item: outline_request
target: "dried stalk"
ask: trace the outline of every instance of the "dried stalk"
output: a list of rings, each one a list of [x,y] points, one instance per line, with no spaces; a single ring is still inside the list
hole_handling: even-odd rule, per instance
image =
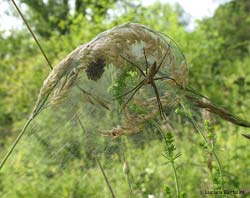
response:
[[[80,76],[85,73],[90,80],[98,80],[102,75],[104,71],[104,67],[110,64],[114,64],[118,68],[124,68],[127,64],[121,57],[121,52],[127,52],[130,58],[135,57],[133,53],[134,48],[140,43],[144,45],[149,55],[150,53],[156,62],[161,57],[165,49],[167,49],[172,41],[170,38],[165,37],[161,34],[142,25],[138,24],[128,23],[114,28],[100,34],[87,44],[81,45],[74,50],[53,69],[45,80],[41,89],[35,106],[28,120],[15,141],[11,148],[2,161],[0,165],[0,170],[13,151],[29,125],[36,116],[49,104],[55,104],[59,101],[63,101],[67,96],[71,88],[77,85]],[[181,73],[186,74],[186,63],[179,64],[174,52],[171,49],[168,55],[169,60],[168,67],[168,71],[172,74],[173,78]],[[52,67],[49,61],[37,39],[31,29],[14,0],[11,0],[17,9],[41,51],[49,65]],[[182,75],[177,81],[185,87],[186,81],[186,75]]]

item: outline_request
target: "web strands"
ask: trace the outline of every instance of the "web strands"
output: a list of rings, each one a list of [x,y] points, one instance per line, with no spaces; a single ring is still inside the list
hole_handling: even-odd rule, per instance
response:
[[[187,71],[185,58],[175,43],[169,38],[144,26],[137,24],[126,24],[121,26],[116,27],[101,34],[88,43],[80,46],[75,50],[53,70],[49,76],[45,81],[40,94],[40,98],[37,104],[41,103],[46,94],[51,92],[49,99],[49,104],[52,105],[63,103],[67,103],[68,100],[76,104],[86,102],[103,107],[113,112],[117,112],[121,105],[128,99],[129,95],[125,95],[118,100],[118,102],[113,99],[130,90],[141,80],[141,74],[135,66],[136,64],[145,74],[148,68],[155,62],[162,65],[159,70],[159,77],[169,76],[170,79],[163,79],[156,82],[157,88],[159,85],[160,95],[165,107],[172,107],[176,105],[180,99],[181,95],[176,87],[176,82],[182,86],[186,86],[187,80]],[[146,109],[146,113],[153,110],[154,114],[157,112],[155,96],[149,86],[139,88],[138,93],[139,97],[135,97],[134,103],[136,106],[141,105]],[[125,111],[119,113],[128,118],[131,112]]]
[[[62,61],[58,65],[50,74],[45,81],[40,93],[40,97],[37,104],[36,109],[44,98],[53,91],[52,97],[49,99],[57,101],[65,96],[70,88],[75,85],[78,79],[81,78],[86,71],[88,79],[95,81],[100,79],[105,69],[101,68],[111,64],[118,68],[126,69],[128,61],[121,57],[125,56],[129,59],[135,61],[139,59],[145,66],[144,56],[142,48],[144,48],[150,64],[151,62],[158,60],[158,62],[168,48],[169,52],[165,61],[169,61],[167,65],[165,62],[165,70],[174,77],[182,73],[179,83],[184,86],[186,83],[187,77],[186,72],[185,59],[180,50],[178,54],[173,52],[177,47],[173,41],[168,38],[164,39],[163,35],[138,24],[126,24],[107,31],[99,35],[94,39],[88,43],[78,47]]]
[[[38,171],[44,171],[46,177],[52,177],[58,173],[63,174],[64,167],[69,163],[73,167],[86,169],[92,167],[96,162],[95,157],[102,155],[122,159],[122,149],[120,139],[108,138],[104,135],[110,135],[114,137],[133,134],[145,131],[145,126],[150,127],[146,121],[159,116],[156,98],[152,88],[148,85],[141,87],[125,109],[121,112],[121,107],[128,99],[128,94],[118,99],[117,97],[135,87],[143,78],[142,74],[135,65],[139,66],[144,74],[156,62],[158,66],[162,61],[162,65],[157,73],[158,77],[169,76],[175,79],[180,84],[185,86],[187,77],[185,58],[172,40],[139,24],[125,24],[104,32],[88,43],[78,47],[55,67],[43,84],[33,115],[36,119],[32,123],[28,133],[18,147],[12,159],[24,161],[26,168],[20,171],[20,183],[27,172],[29,166],[36,166]],[[175,106],[181,98],[181,95],[173,82],[168,79],[156,81],[161,101],[164,108]],[[139,144],[146,136],[139,134],[132,137]],[[12,165],[18,170],[18,162],[12,161]],[[152,139],[154,136],[146,135]],[[8,173],[11,175],[11,168]],[[48,169],[44,167],[53,167]]]

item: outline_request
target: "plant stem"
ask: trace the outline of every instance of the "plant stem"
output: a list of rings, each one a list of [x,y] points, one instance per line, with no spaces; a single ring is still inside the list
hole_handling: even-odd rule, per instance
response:
[[[177,173],[174,161],[172,161],[171,164],[174,174],[175,181],[176,193],[178,198],[180,197],[179,187],[178,176],[177,178]]]
[[[7,154],[6,154],[0,164],[0,171],[4,165],[5,164],[7,160],[10,156],[15,148],[17,144],[25,132],[27,128],[33,119],[32,117],[30,118],[29,118],[27,122],[25,124],[21,131],[15,140]]]
[[[126,177],[127,182],[129,187],[130,198],[134,198],[135,196],[132,189],[132,185],[131,185],[132,183],[130,177],[130,169],[127,159],[126,161],[125,150],[124,152],[125,148],[125,142],[122,137],[121,141],[120,148],[119,146],[122,155],[123,161],[124,162],[123,165],[123,171]]]
[[[201,135],[203,139],[210,151],[211,152],[212,152],[215,158],[218,165],[220,174],[221,184],[222,197],[224,198],[224,180],[222,170],[222,166],[218,156],[213,147],[212,148],[205,136],[200,129],[196,122],[193,118],[187,111],[184,105],[181,102],[181,105],[186,115],[190,120],[197,132]]]
[[[49,60],[44,51],[35,35],[31,29],[28,23],[24,17],[24,16],[19,8],[15,2],[15,0],[11,0],[14,6],[17,10],[19,14],[24,22],[26,26],[30,32],[35,41],[44,57],[46,60],[51,70],[53,69],[52,65]]]
[[[45,99],[42,103],[36,110],[37,111],[33,111],[30,117],[25,124],[21,131],[17,137],[15,141],[12,145],[10,149],[6,155],[4,157],[0,164],[0,171],[12,153],[18,143],[25,132],[27,128],[30,124],[31,122],[40,111],[44,105],[49,95],[47,95]],[[35,35],[31,29],[28,23],[24,17],[21,11],[17,5],[15,1],[16,0],[11,0],[13,4],[17,10],[22,19],[30,32],[33,38],[38,46],[40,50],[47,62],[50,68],[53,69],[52,65],[51,64],[44,51]]]
[[[129,173],[126,173],[126,178],[129,186],[130,194],[130,198],[134,198],[134,195],[132,189],[130,178]]]
[[[174,159],[172,160],[170,160],[171,165],[174,173],[175,183],[176,192],[177,198],[181,197],[180,196],[179,184],[177,175],[177,171],[175,166]],[[151,122],[154,124],[160,133],[165,142],[166,146],[168,146],[167,140],[166,139],[161,128],[157,122],[155,121]]]
[[[222,170],[222,166],[220,161],[219,158],[215,152],[213,152],[214,155],[216,159],[217,163],[219,167],[220,176],[221,178],[221,182],[220,180],[221,183],[222,197],[224,197],[224,180]]]
[[[96,160],[100,169],[102,173],[106,183],[108,187],[111,194],[112,198],[116,198],[115,197],[113,190],[109,181],[107,177],[101,164],[98,158],[96,156]]]

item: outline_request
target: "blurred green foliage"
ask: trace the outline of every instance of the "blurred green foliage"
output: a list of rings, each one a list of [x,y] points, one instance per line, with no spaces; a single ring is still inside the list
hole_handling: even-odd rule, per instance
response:
[[[169,35],[177,41],[186,56],[190,72],[189,84],[196,90],[209,97],[216,103],[244,118],[249,119],[248,114],[250,107],[250,2],[246,0],[234,0],[219,7],[213,17],[199,21],[196,29],[190,32],[186,30],[187,21],[180,6],[171,7],[167,4],[156,3],[146,7],[142,5],[140,1],[122,0],[79,0],[73,1],[65,0],[49,1],[37,0],[20,0],[26,7],[25,15],[37,35],[48,57],[54,65],[77,46],[87,42],[99,33],[116,25],[128,22],[135,22],[143,24]],[[92,147],[88,147],[86,134],[79,128],[78,133],[72,134],[67,132],[67,126],[49,140],[42,138],[53,130],[53,126],[46,126],[47,130],[42,130],[33,137],[36,141],[30,142],[29,136],[23,139],[22,147],[14,154],[15,161],[0,172],[0,197],[51,197],[55,198],[68,197],[109,197],[109,193],[100,171],[91,157]],[[43,80],[50,71],[46,62],[28,32],[24,29],[17,32],[13,31],[8,37],[4,32],[0,32],[0,138],[0,156],[2,156],[16,136],[33,107]],[[164,193],[172,194],[174,187],[174,179],[170,170],[167,166],[161,166],[165,161],[161,154],[164,149],[164,145],[159,143],[160,136],[150,128],[145,132],[134,137],[124,138],[110,147],[109,154],[102,159],[116,193],[120,197],[129,197],[129,191],[122,168],[119,152],[119,144],[124,144],[127,161],[131,162],[132,186],[136,197],[146,197],[151,194],[157,197],[164,197]],[[203,148],[199,147],[200,139],[194,132],[190,124],[178,115],[174,114],[171,118],[171,127],[176,136],[176,147],[182,154],[177,164],[177,171],[180,178],[180,189],[189,197],[198,197],[201,190],[209,189],[218,182],[218,171],[214,167],[212,178],[207,167],[207,155]],[[218,120],[214,124],[217,143],[221,148],[220,157],[225,170],[225,189],[249,189],[250,180],[245,176],[250,174],[249,164],[250,154],[247,140],[243,139],[239,134],[246,130]],[[50,162],[52,151],[57,152],[59,143],[68,143],[67,149]],[[105,146],[110,139],[104,140],[97,135],[92,141],[100,141]],[[39,124],[44,126],[52,117],[44,117]],[[43,154],[47,154],[42,158],[46,163],[38,163],[37,159]],[[89,125],[99,125],[90,120],[83,120]],[[104,119],[103,123],[112,121],[112,115]],[[117,94],[121,94],[117,88]]]

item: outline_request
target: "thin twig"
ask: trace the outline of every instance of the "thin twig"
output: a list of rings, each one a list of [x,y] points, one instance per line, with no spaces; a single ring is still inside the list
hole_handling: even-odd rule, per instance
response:
[[[106,183],[109,189],[112,196],[112,198],[116,198],[115,197],[113,190],[109,181],[107,177],[101,164],[97,156],[96,159],[96,160],[100,169],[102,173]]]
[[[87,134],[87,131],[83,125],[82,120],[81,122],[80,118],[78,114],[76,114],[76,117],[78,121],[83,132]]]
[[[135,197],[133,192],[131,184],[130,177],[129,173],[124,173],[126,174],[126,178],[129,186],[130,196],[130,198],[134,198]]]
[[[13,4],[17,10],[19,14],[24,22],[29,31],[34,39],[40,50],[47,62],[51,70],[53,69],[52,65],[49,60],[44,51],[35,35],[29,25],[21,11],[17,5],[15,1],[16,0],[11,0]]]

